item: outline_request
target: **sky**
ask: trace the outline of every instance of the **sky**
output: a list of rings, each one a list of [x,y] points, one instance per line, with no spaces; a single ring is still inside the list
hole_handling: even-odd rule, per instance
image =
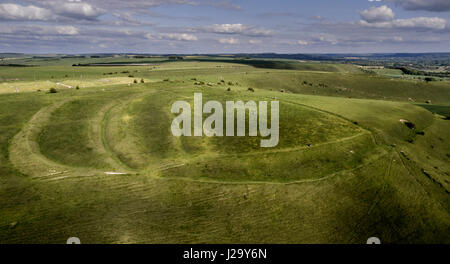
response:
[[[450,0],[239,0],[38,0],[0,0],[0,53],[12,52],[29,53],[145,53],[162,54],[261,53],[265,52],[286,53],[370,53],[403,52],[450,52]]]

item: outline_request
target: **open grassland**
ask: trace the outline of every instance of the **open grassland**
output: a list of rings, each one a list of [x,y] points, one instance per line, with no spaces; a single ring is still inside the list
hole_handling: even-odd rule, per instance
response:
[[[392,79],[363,73],[346,65],[303,65],[298,62],[272,62],[262,66],[251,61],[239,62],[222,59],[170,62],[155,58],[156,66],[109,66],[71,67],[72,63],[142,63],[148,59],[106,59],[90,61],[75,59],[56,65],[28,67],[0,67],[0,148],[0,243],[64,243],[68,237],[75,236],[85,243],[363,243],[371,236],[378,236],[385,243],[449,243],[450,124],[439,107],[429,103],[425,108],[412,103],[429,100],[442,106],[450,104],[450,84],[446,82],[424,82]],[[169,126],[175,115],[170,113],[171,104],[178,100],[192,101],[195,92],[203,93],[203,100],[280,101],[280,143],[276,148],[264,149],[259,148],[260,137],[173,137]],[[75,86],[80,89],[52,85],[57,82]],[[402,123],[403,118],[414,124],[414,130]],[[58,93],[48,93],[48,88],[56,88]],[[19,92],[10,89],[13,85],[20,86]],[[34,60],[27,63],[36,65],[43,62]]]

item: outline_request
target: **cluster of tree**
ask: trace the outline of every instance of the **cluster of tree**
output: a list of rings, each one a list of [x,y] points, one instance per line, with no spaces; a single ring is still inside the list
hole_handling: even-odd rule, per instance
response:
[[[0,66],[4,66],[15,67],[31,67],[35,65],[31,65],[17,64],[13,64],[9,63],[11,64],[0,64]]]
[[[435,72],[423,71],[409,68],[405,67],[393,67],[394,69],[398,69],[402,71],[404,74],[413,75],[431,76],[438,77],[450,77],[450,72]],[[426,81],[432,81],[435,79],[429,78],[425,78]]]
[[[303,85],[307,86],[308,85],[312,87],[315,86],[314,83],[310,83],[307,81],[303,81],[302,84]],[[318,83],[316,86],[319,87],[326,88],[329,86],[324,83]]]
[[[70,55],[66,55],[61,57],[63,59],[72,59],[70,58],[76,59],[87,58],[86,56]]]

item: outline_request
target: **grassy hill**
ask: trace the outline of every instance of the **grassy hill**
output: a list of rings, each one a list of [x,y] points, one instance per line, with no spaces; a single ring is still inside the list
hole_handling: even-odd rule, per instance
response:
[[[439,107],[450,103],[450,83],[396,79],[364,73],[347,65],[332,64],[315,67],[294,62],[294,68],[260,67],[251,62],[197,59],[177,62],[165,62],[156,66],[121,66],[71,67],[72,58],[58,66],[0,67],[0,212],[0,243],[64,243],[68,237],[77,236],[84,243],[365,243],[368,237],[377,236],[385,243],[448,243],[449,225],[450,124]],[[202,92],[205,100],[280,101],[280,143],[273,149],[260,149],[260,137],[173,137],[169,128],[174,115],[170,113],[170,105],[177,100],[192,102],[194,92]],[[432,100],[425,108],[414,104]],[[408,120],[415,128],[410,128],[399,120]],[[58,93],[47,92],[54,86]],[[114,59],[102,59],[113,64]],[[70,88],[55,83],[70,84]]]

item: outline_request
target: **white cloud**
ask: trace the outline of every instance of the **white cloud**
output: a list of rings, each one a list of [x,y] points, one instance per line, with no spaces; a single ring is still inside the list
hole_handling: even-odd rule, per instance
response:
[[[418,17],[416,18],[402,19],[398,19],[390,21],[382,22],[378,22],[372,23],[362,20],[360,22],[362,26],[381,28],[388,28],[421,29],[426,29],[441,30],[446,28],[447,21],[445,19],[436,17]]]
[[[237,34],[249,36],[268,36],[272,34],[272,31],[267,29],[263,29],[257,28],[253,26],[245,25],[238,23],[234,24],[215,24],[211,27],[206,28],[206,31],[209,32],[220,34]]]
[[[198,39],[195,35],[183,33],[182,34],[178,33],[164,33],[166,34],[162,34],[158,37],[161,39],[171,40],[186,41],[197,41]]]
[[[385,5],[382,6],[378,7],[370,7],[369,9],[363,10],[360,14],[361,18],[366,21],[370,23],[375,22],[382,22],[394,20],[395,14],[390,8]]]
[[[68,2],[73,3],[86,3],[108,10],[113,11],[134,10],[132,11],[146,12],[150,8],[151,8],[163,5],[177,5],[200,6],[205,6],[214,7],[219,9],[232,10],[239,10],[242,8],[238,5],[231,2],[233,1],[225,0],[222,1],[218,0],[213,1],[207,0],[82,0],[84,1],[78,0],[21,0],[21,2],[33,3],[33,4],[37,2],[40,5],[51,6],[60,5]]]
[[[446,28],[447,20],[442,18],[436,17],[419,17],[404,19],[394,19],[395,15],[393,10],[384,5],[379,7],[372,7],[361,12],[360,13],[362,19],[360,22],[361,26],[380,28],[388,28],[421,29],[428,29],[441,30]]]
[[[104,14],[104,10],[98,8],[91,5],[92,4],[85,3],[78,1],[77,2],[71,1],[72,2],[68,2],[52,6],[55,13],[61,16],[69,17],[77,19],[94,19],[103,14]]]
[[[218,33],[228,33],[232,34],[237,33],[241,33],[244,31],[245,27],[243,24],[214,24],[212,27],[213,32]]]
[[[56,26],[55,29],[56,32],[61,35],[78,35],[79,33],[79,29],[73,26]]]
[[[39,20],[44,21],[53,19],[53,15],[52,12],[46,9],[31,5],[27,6],[23,6],[15,4],[0,4],[0,19],[7,20]]]
[[[55,2],[51,5],[45,1],[42,7],[31,5],[26,6],[15,4],[0,4],[0,19],[7,20],[15,20],[24,21],[28,20],[33,21],[48,21],[79,20],[94,20],[99,16],[104,13],[104,10],[95,7],[87,3],[70,1],[62,3]]]
[[[260,40],[250,39],[248,42],[251,44],[255,44],[253,45],[257,44],[261,44],[263,42]]]
[[[305,46],[309,44],[307,41],[302,40],[298,40],[297,43],[299,45],[305,45]]]
[[[227,44],[234,45],[239,44],[239,40],[235,38],[224,38],[217,40],[222,44]]]

